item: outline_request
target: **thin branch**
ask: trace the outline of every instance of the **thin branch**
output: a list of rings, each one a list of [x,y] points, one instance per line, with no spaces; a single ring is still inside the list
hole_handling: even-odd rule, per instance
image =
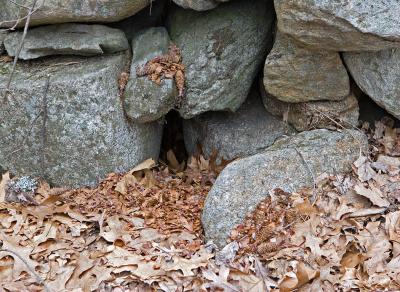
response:
[[[11,20],[0,21],[0,27],[5,25],[8,26],[12,24],[13,24],[13,26],[5,29],[1,29],[0,31],[12,31],[16,29],[19,23],[28,18],[29,14],[29,13],[23,17],[17,19]],[[33,10],[31,14],[33,14],[44,6],[45,0],[43,0],[41,4]],[[12,2],[14,1],[8,0],[11,2],[16,5],[25,9],[29,9],[29,7]]]
[[[299,150],[296,147],[294,148],[297,153],[300,157],[303,163],[306,167],[313,181],[313,190],[312,203],[313,205],[316,201],[317,197],[317,193],[316,188],[317,188],[316,179],[314,174],[309,165],[306,161],[304,157]]]
[[[13,0],[7,0],[17,6],[22,8],[29,9],[29,7],[18,3]]]
[[[15,56],[11,72],[6,86],[5,95],[5,99],[7,98],[8,92],[9,92],[12,80],[16,67],[20,53],[23,47],[24,41],[27,34],[28,29],[31,16],[34,12],[37,1],[38,0],[33,0],[32,6],[28,12],[24,29],[19,46]]]

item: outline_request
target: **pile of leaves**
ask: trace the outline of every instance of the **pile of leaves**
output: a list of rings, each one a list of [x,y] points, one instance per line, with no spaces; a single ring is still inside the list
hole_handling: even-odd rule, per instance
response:
[[[263,201],[247,219],[233,230],[229,243],[219,252],[213,243],[204,241],[200,218],[206,196],[221,169],[202,157],[191,159],[187,164],[179,163],[171,152],[167,153],[168,163],[156,166],[153,160],[147,160],[125,174],[111,174],[95,188],[84,188],[69,190],[51,188],[43,181],[36,185],[24,177],[24,183],[18,183],[6,173],[0,184],[0,291],[185,291],[189,290],[204,291],[315,291],[400,289],[400,131],[387,123],[378,122],[374,131],[368,131],[370,142],[370,153],[357,159],[352,174],[332,176],[325,174],[316,179],[316,189],[304,189],[294,193],[287,193],[278,189],[271,191],[271,196]],[[14,190],[14,203],[7,199],[6,190]],[[29,200],[23,199],[30,194]]]
[[[182,62],[181,50],[172,43],[169,48],[168,53],[154,58],[146,63],[142,68],[138,67],[136,73],[138,77],[144,76],[148,76],[149,79],[159,85],[163,79],[174,79],[177,88],[179,93],[179,97],[183,97],[185,88],[185,73],[184,75],[185,68]]]

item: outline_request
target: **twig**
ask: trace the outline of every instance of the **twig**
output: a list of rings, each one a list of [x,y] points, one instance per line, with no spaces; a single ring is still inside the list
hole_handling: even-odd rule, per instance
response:
[[[44,281],[34,270],[28,263],[24,258],[17,253],[11,250],[7,249],[0,249],[0,252],[5,252],[10,253],[15,256],[19,258],[26,266],[30,272],[31,272],[38,282],[40,284],[44,286],[45,290],[45,291],[50,292],[50,289],[49,289]]]
[[[313,188],[312,205],[314,205],[315,204],[317,196],[315,195],[317,195],[316,186],[317,188],[316,179],[314,175],[314,174],[309,165],[306,161],[304,157],[299,150],[295,147],[294,148],[295,150],[302,160],[303,163],[306,167],[309,173],[310,174],[313,181]]]
[[[0,31],[14,31],[20,22],[28,18],[29,14],[28,14],[23,17],[17,19],[11,20],[0,21],[0,27],[4,25],[5,24],[10,23],[10,26],[13,22],[14,23],[12,27],[4,29],[1,29]],[[41,4],[33,10],[31,14],[33,14],[44,6],[45,0],[43,0]],[[10,0],[9,1],[18,6],[27,9],[29,9],[29,7],[19,4],[16,3]]]
[[[149,2],[149,14],[151,17],[152,13],[152,8],[153,0],[149,0],[150,4]]]
[[[329,113],[326,113],[319,110],[315,107],[307,106],[310,107],[308,108],[317,112],[323,116],[328,119],[332,122],[339,127],[343,129],[346,129],[346,127],[334,119],[335,118],[330,117]],[[363,134],[364,134],[361,130],[350,123],[346,121],[342,120],[340,121],[346,124],[352,129],[353,129]],[[359,155],[361,156],[362,152],[363,153],[361,145],[360,140],[355,137],[351,132],[348,132],[353,138],[355,140],[358,142],[359,150]]]
[[[16,67],[20,53],[23,47],[24,41],[27,34],[28,29],[31,16],[34,12],[37,1],[38,0],[33,0],[32,6],[28,12],[23,32],[20,43],[15,56],[12,68],[6,87],[5,92],[5,100],[7,97],[7,95],[10,89],[11,84],[12,80]]]

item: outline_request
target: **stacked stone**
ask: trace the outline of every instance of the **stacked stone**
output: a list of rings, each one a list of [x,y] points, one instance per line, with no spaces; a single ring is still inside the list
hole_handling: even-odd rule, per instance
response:
[[[82,1],[78,0],[38,0],[21,52],[17,53],[28,8],[23,8],[29,1],[16,5],[15,1],[0,0],[0,28],[13,28],[8,33],[0,32],[0,53],[20,57],[10,88],[6,88],[13,65],[0,60],[0,88],[1,92],[0,123],[0,166],[18,175],[42,176],[55,185],[71,186],[94,185],[108,173],[127,171],[141,161],[151,157],[157,160],[160,150],[164,116],[173,109],[183,118],[184,138],[189,155],[194,154],[199,147],[207,158],[216,152],[219,159],[243,158],[230,164],[217,180],[207,199],[203,216],[203,223],[207,237],[222,246],[231,228],[237,223],[276,187],[289,191],[313,184],[311,175],[316,176],[325,172],[332,174],[350,170],[352,163],[366,146],[366,136],[351,128],[357,127],[359,111],[358,101],[351,89],[351,77],[364,93],[395,117],[400,118],[400,4],[398,0],[353,0],[341,1],[319,0],[174,0],[175,4],[165,0]],[[157,84],[139,72],[148,62],[168,53],[172,42],[180,49],[185,76],[185,91],[178,90],[173,79],[163,79]],[[264,64],[263,79],[258,77]]]
[[[121,78],[129,69],[132,60],[128,39],[146,26],[155,26],[162,13],[165,3],[161,1],[155,5],[153,11],[156,15],[148,17],[147,0],[121,1],[117,3],[112,1],[81,1],[37,1],[37,5],[29,23],[30,27],[24,42],[9,90],[5,93],[12,67],[12,63],[0,62],[0,93],[2,106],[0,108],[0,165],[14,174],[44,177],[54,185],[74,187],[85,185],[92,186],[105,177],[108,173],[128,171],[133,166],[148,158],[158,159],[160,149],[163,125],[162,121],[140,124],[127,119],[121,99]],[[24,17],[29,11],[11,1],[0,0],[0,28],[23,27]],[[8,33],[0,32],[0,54],[5,52],[12,57],[16,56],[22,35],[22,30]],[[89,22],[114,22],[111,27]],[[30,5],[31,1],[26,1],[25,5]]]

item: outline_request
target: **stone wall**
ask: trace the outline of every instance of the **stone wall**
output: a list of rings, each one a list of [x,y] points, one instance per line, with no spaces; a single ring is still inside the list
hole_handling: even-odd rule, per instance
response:
[[[37,1],[21,51],[18,52],[28,9],[7,0],[0,0],[0,90],[1,96],[0,119],[0,166],[14,174],[44,177],[55,185],[71,186],[94,185],[109,173],[126,171],[147,158],[158,159],[165,116],[171,110],[179,112],[183,122],[185,143],[189,154],[194,154],[199,145],[206,157],[217,151],[219,159],[233,159],[255,155],[273,167],[282,167],[270,155],[286,157],[285,147],[281,146],[279,152],[270,149],[279,142],[294,143],[297,133],[312,145],[298,145],[309,151],[328,151],[341,141],[346,141],[339,160],[323,160],[327,165],[320,167],[318,157],[309,154],[307,159],[323,170],[347,170],[357,148],[366,141],[355,142],[347,136],[359,137],[358,132],[338,137],[335,129],[354,128],[358,123],[358,101],[351,89],[357,86],[370,98],[396,118],[400,118],[400,3],[396,0],[356,0],[340,1],[318,0],[243,0],[153,1],[150,7],[148,0],[100,1]],[[216,201],[213,196],[222,196],[217,182],[206,203],[205,225],[210,224]],[[239,160],[227,170],[236,178],[244,169]],[[219,183],[229,185],[229,175],[225,173]],[[11,57],[19,57],[16,69],[12,68]],[[303,177],[292,186],[302,186],[308,181]],[[292,164],[296,153],[289,150]],[[255,172],[263,165],[257,162]],[[32,1],[19,1],[27,6]],[[246,166],[252,158],[243,161]],[[11,86],[7,87],[12,74]],[[240,189],[230,195],[236,196]]]

